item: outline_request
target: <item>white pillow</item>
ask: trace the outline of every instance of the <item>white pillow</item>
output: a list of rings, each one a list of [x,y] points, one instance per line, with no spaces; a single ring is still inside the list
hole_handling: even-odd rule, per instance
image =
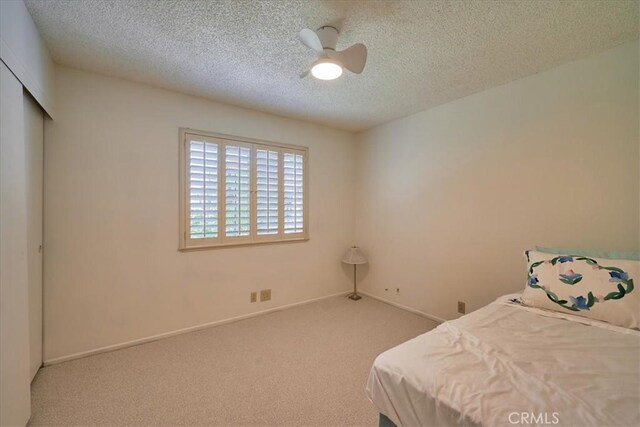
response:
[[[570,255],[555,255],[532,251],[525,251],[528,265],[527,285],[521,299],[524,305],[568,313],[603,321],[629,328],[640,329],[640,291],[634,290],[634,280],[640,279],[640,261],[624,260],[616,260]]]

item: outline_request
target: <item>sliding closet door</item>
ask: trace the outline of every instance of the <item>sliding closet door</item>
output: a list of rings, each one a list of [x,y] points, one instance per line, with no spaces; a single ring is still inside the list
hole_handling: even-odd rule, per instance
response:
[[[42,364],[42,254],[43,210],[43,111],[38,103],[24,90],[24,114],[26,166],[27,226],[27,254],[28,276],[29,312],[30,370],[30,378],[33,378]]]
[[[27,247],[25,149],[24,129],[23,86],[6,66],[0,60],[0,425],[25,425],[30,417],[29,334]]]

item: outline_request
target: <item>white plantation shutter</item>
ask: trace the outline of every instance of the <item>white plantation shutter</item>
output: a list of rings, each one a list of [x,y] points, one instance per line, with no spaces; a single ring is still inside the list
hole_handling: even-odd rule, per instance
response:
[[[217,238],[218,234],[218,145],[203,139],[194,139],[189,141],[188,154],[189,230],[189,238],[194,239]]]
[[[284,211],[284,234],[297,233],[302,233],[304,229],[304,158],[301,153],[289,152],[284,152],[283,161],[284,195],[283,209]]]
[[[256,148],[256,231],[258,235],[274,235],[279,233],[279,200],[278,196],[279,192],[279,170],[278,165],[279,151],[265,148]]]
[[[249,236],[250,232],[250,185],[251,163],[251,148],[240,145],[230,145],[228,143],[225,147],[225,206],[226,210],[225,223],[225,237],[236,237]]]
[[[238,138],[185,129],[181,129],[180,200],[180,250],[268,242],[306,240],[308,236],[307,211],[308,198],[307,189],[307,148],[245,140]]]

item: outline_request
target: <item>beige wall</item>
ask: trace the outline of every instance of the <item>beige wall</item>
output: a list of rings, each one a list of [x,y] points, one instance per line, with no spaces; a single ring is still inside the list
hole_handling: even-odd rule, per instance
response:
[[[316,125],[224,105],[139,84],[64,68],[56,70],[57,118],[45,128],[45,362],[75,354],[339,292],[350,287],[350,272],[338,263],[345,247],[357,241],[369,255],[371,264],[358,271],[365,291],[441,318],[454,318],[458,299],[466,302],[468,311],[479,308],[501,294],[522,289],[524,276],[523,250],[536,244],[625,250],[640,249],[640,156],[638,93],[638,43],[632,43],[378,127],[357,136]],[[309,242],[179,253],[177,249],[178,211],[178,130],[182,126],[310,147],[311,238]],[[273,289],[273,302],[249,304],[249,292],[269,287]]]
[[[354,242],[354,211],[353,204],[355,145],[352,134],[302,122],[224,105],[139,84],[60,67],[56,71],[56,120],[45,122],[45,245],[44,362],[86,351],[344,291],[350,287],[350,277],[339,263],[345,249]],[[178,252],[178,127],[188,127],[309,147],[310,211],[310,242],[219,249],[185,253]],[[273,301],[249,304],[249,292],[271,287]]]
[[[626,250],[639,250],[640,219],[638,43],[632,43],[374,128],[358,136],[356,226],[357,241],[369,255],[371,263],[363,278],[364,290],[444,319],[456,318],[456,301],[467,301],[467,311],[481,307],[500,295],[523,289],[525,272],[522,251],[535,245]]]

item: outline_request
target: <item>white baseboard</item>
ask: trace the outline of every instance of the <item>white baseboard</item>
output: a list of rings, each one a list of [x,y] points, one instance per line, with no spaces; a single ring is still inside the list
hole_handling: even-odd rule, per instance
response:
[[[112,351],[142,344],[178,335],[218,326],[250,318],[255,317],[298,306],[307,304],[340,295],[351,293],[351,291],[344,291],[329,295],[280,306],[256,312],[216,321],[189,327],[134,340],[107,346],[50,359],[44,361],[43,366],[47,366],[89,356]]]
[[[421,311],[401,304],[395,302],[381,297],[366,291],[358,290],[358,293],[362,294],[385,303],[418,315],[439,323],[443,323],[447,320],[441,318]]]

